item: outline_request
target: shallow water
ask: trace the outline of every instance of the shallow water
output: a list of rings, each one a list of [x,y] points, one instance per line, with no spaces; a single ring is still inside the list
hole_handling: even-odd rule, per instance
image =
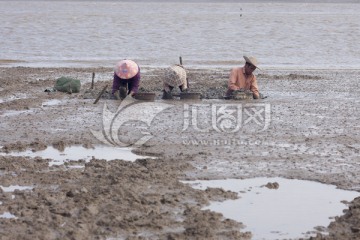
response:
[[[254,239],[272,239],[295,238],[314,236],[315,227],[320,226],[327,227],[333,217],[341,215],[343,210],[347,208],[341,201],[351,201],[360,195],[360,192],[341,190],[332,185],[327,185],[316,182],[278,178],[254,178],[245,180],[235,179],[203,181],[184,181],[184,183],[190,183],[194,188],[204,190],[209,187],[216,188],[222,188],[227,191],[237,192],[240,198],[235,200],[227,200],[223,202],[213,202],[203,209],[209,209],[213,211],[222,213],[225,218],[229,218],[243,223],[246,227],[243,231],[251,231],[253,235]],[[276,182],[280,185],[278,189],[270,189],[264,186],[268,183]]]
[[[134,2],[130,3],[118,1],[0,1],[0,40],[2,47],[0,58],[0,66],[69,66],[73,67],[96,66],[112,67],[119,59],[132,58],[142,66],[165,66],[179,62],[179,56],[183,56],[183,63],[190,67],[229,67],[243,62],[242,56],[250,54],[257,56],[263,69],[279,68],[304,69],[360,68],[360,42],[358,38],[360,26],[360,4],[352,3],[296,3],[292,2],[272,3],[267,2],[259,3],[225,3],[221,1],[208,3],[160,2]]]
[[[8,192],[14,192],[16,190],[21,190],[19,191],[26,190],[30,190],[34,188],[30,186],[22,186],[16,185],[12,185],[7,187],[1,186],[0,187],[3,190],[1,191]]]
[[[0,214],[0,218],[14,219],[18,218],[17,217],[9,212],[5,212],[2,214]]]
[[[9,116],[7,117],[18,115],[33,113],[35,111],[31,109],[29,110],[19,110],[21,111],[15,110],[11,110],[0,112],[0,114],[2,117],[6,117]]]
[[[63,101],[56,99],[53,99],[46,101],[42,103],[42,107],[53,106],[59,105],[63,103],[65,101]]]
[[[14,156],[33,157],[40,157],[44,159],[50,159],[49,166],[56,165],[63,165],[65,162],[81,160],[90,161],[93,157],[99,159],[112,160],[116,160],[135,161],[136,159],[147,158],[149,157],[145,156],[140,156],[132,153],[130,148],[124,148],[105,146],[95,146],[95,148],[85,148],[81,146],[74,146],[66,147],[64,151],[60,151],[56,149],[49,145],[45,150],[33,152],[32,150],[28,150],[23,152],[0,153],[0,155]],[[79,166],[74,166],[75,168]]]
[[[24,93],[16,93],[16,95],[13,95],[6,98],[2,97],[0,99],[0,103],[5,103],[6,101],[6,103],[17,100],[22,99],[26,99],[29,97]]]

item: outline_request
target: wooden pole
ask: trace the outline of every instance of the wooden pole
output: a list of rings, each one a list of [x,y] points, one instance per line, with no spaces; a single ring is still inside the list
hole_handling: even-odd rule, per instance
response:
[[[93,72],[92,75],[92,80],[91,89],[95,88],[94,87],[94,84],[95,72]]]
[[[94,103],[95,105],[97,103],[102,95],[105,91],[108,86],[109,85],[106,85],[99,94]]]
[[[180,64],[181,65],[183,65],[182,59],[181,55],[179,58]],[[190,88],[189,84],[188,77],[186,79],[188,88]]]

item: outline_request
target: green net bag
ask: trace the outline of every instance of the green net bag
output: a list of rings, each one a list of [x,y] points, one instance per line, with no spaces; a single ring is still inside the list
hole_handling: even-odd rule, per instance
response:
[[[81,85],[80,80],[68,77],[61,77],[56,80],[56,82],[54,88],[58,91],[70,93],[76,93],[80,92]]]

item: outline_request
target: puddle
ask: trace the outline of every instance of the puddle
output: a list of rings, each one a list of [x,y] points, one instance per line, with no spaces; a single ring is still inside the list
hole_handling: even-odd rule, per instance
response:
[[[29,97],[26,94],[22,93],[18,93],[16,94],[15,94],[6,98],[2,98],[0,99],[0,103],[4,103],[13,101],[21,99],[25,99]]]
[[[17,217],[9,212],[4,212],[6,213],[0,214],[0,218],[14,219],[18,218]]]
[[[72,169],[79,169],[84,168],[84,165],[68,165],[67,168]]]
[[[21,190],[19,191],[26,190],[30,190],[34,188],[30,186],[26,186],[12,185],[8,186],[10,187],[6,187],[0,186],[0,188],[5,192],[14,192],[16,190]]]
[[[342,215],[347,206],[340,201],[351,201],[360,195],[359,192],[336,189],[336,186],[323,184],[315,182],[280,178],[255,178],[241,180],[241,179],[185,181],[182,183],[190,183],[193,188],[204,190],[209,187],[216,188],[222,188],[227,191],[237,192],[240,198],[235,200],[227,200],[223,202],[213,202],[203,209],[209,209],[213,211],[222,213],[225,218],[229,218],[243,223],[247,227],[243,230],[252,232],[254,239],[283,239],[308,237],[315,236],[317,231],[313,228],[320,226],[327,227],[333,217]],[[269,183],[279,183],[278,189],[270,189],[264,186]]]
[[[61,105],[59,104],[63,103],[63,101],[56,99],[51,99],[53,100],[49,100],[42,103],[43,108],[44,107],[49,106]]]
[[[0,113],[0,115],[4,116],[2,117],[8,116],[12,116],[19,115],[27,113],[27,114],[30,113],[34,113],[34,111],[32,110],[23,110],[19,111],[15,110],[8,110],[10,111],[5,111],[2,113]]]
[[[95,146],[95,148],[85,148],[81,146],[74,146],[66,147],[63,153],[56,149],[50,146],[45,149],[46,150],[33,152],[34,151],[29,150],[22,152],[0,153],[0,155],[5,156],[13,156],[36,157],[40,157],[44,159],[51,159],[48,166],[57,165],[61,165],[69,161],[85,160],[87,162],[91,160],[93,156],[98,159],[112,160],[116,160],[118,159],[128,161],[135,161],[136,159],[147,158],[152,158],[150,157],[137,155],[131,152],[131,148],[124,148],[105,146]]]

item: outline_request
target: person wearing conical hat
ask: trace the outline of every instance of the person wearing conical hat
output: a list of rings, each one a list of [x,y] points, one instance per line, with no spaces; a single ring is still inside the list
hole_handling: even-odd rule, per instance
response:
[[[115,67],[114,74],[113,84],[112,89],[112,94],[116,97],[114,98],[119,98],[124,99],[127,95],[131,95],[131,96],[135,95],[138,91],[138,90],[140,83],[140,68],[137,63],[136,64],[133,60],[125,59],[118,62]]]
[[[245,63],[243,67],[236,67],[232,69],[230,75],[228,83],[228,89],[226,94],[229,98],[232,95],[233,91],[240,90],[250,90],[253,94],[253,98],[257,100],[260,96],[256,77],[253,73],[258,67],[258,62],[256,58],[252,56],[246,57],[248,56],[243,56],[245,60]]]
[[[174,87],[179,87],[180,91],[183,92],[188,89],[187,76],[187,74],[185,68],[181,65],[173,65],[165,69],[163,81],[163,99],[172,99],[172,93],[171,93]]]

